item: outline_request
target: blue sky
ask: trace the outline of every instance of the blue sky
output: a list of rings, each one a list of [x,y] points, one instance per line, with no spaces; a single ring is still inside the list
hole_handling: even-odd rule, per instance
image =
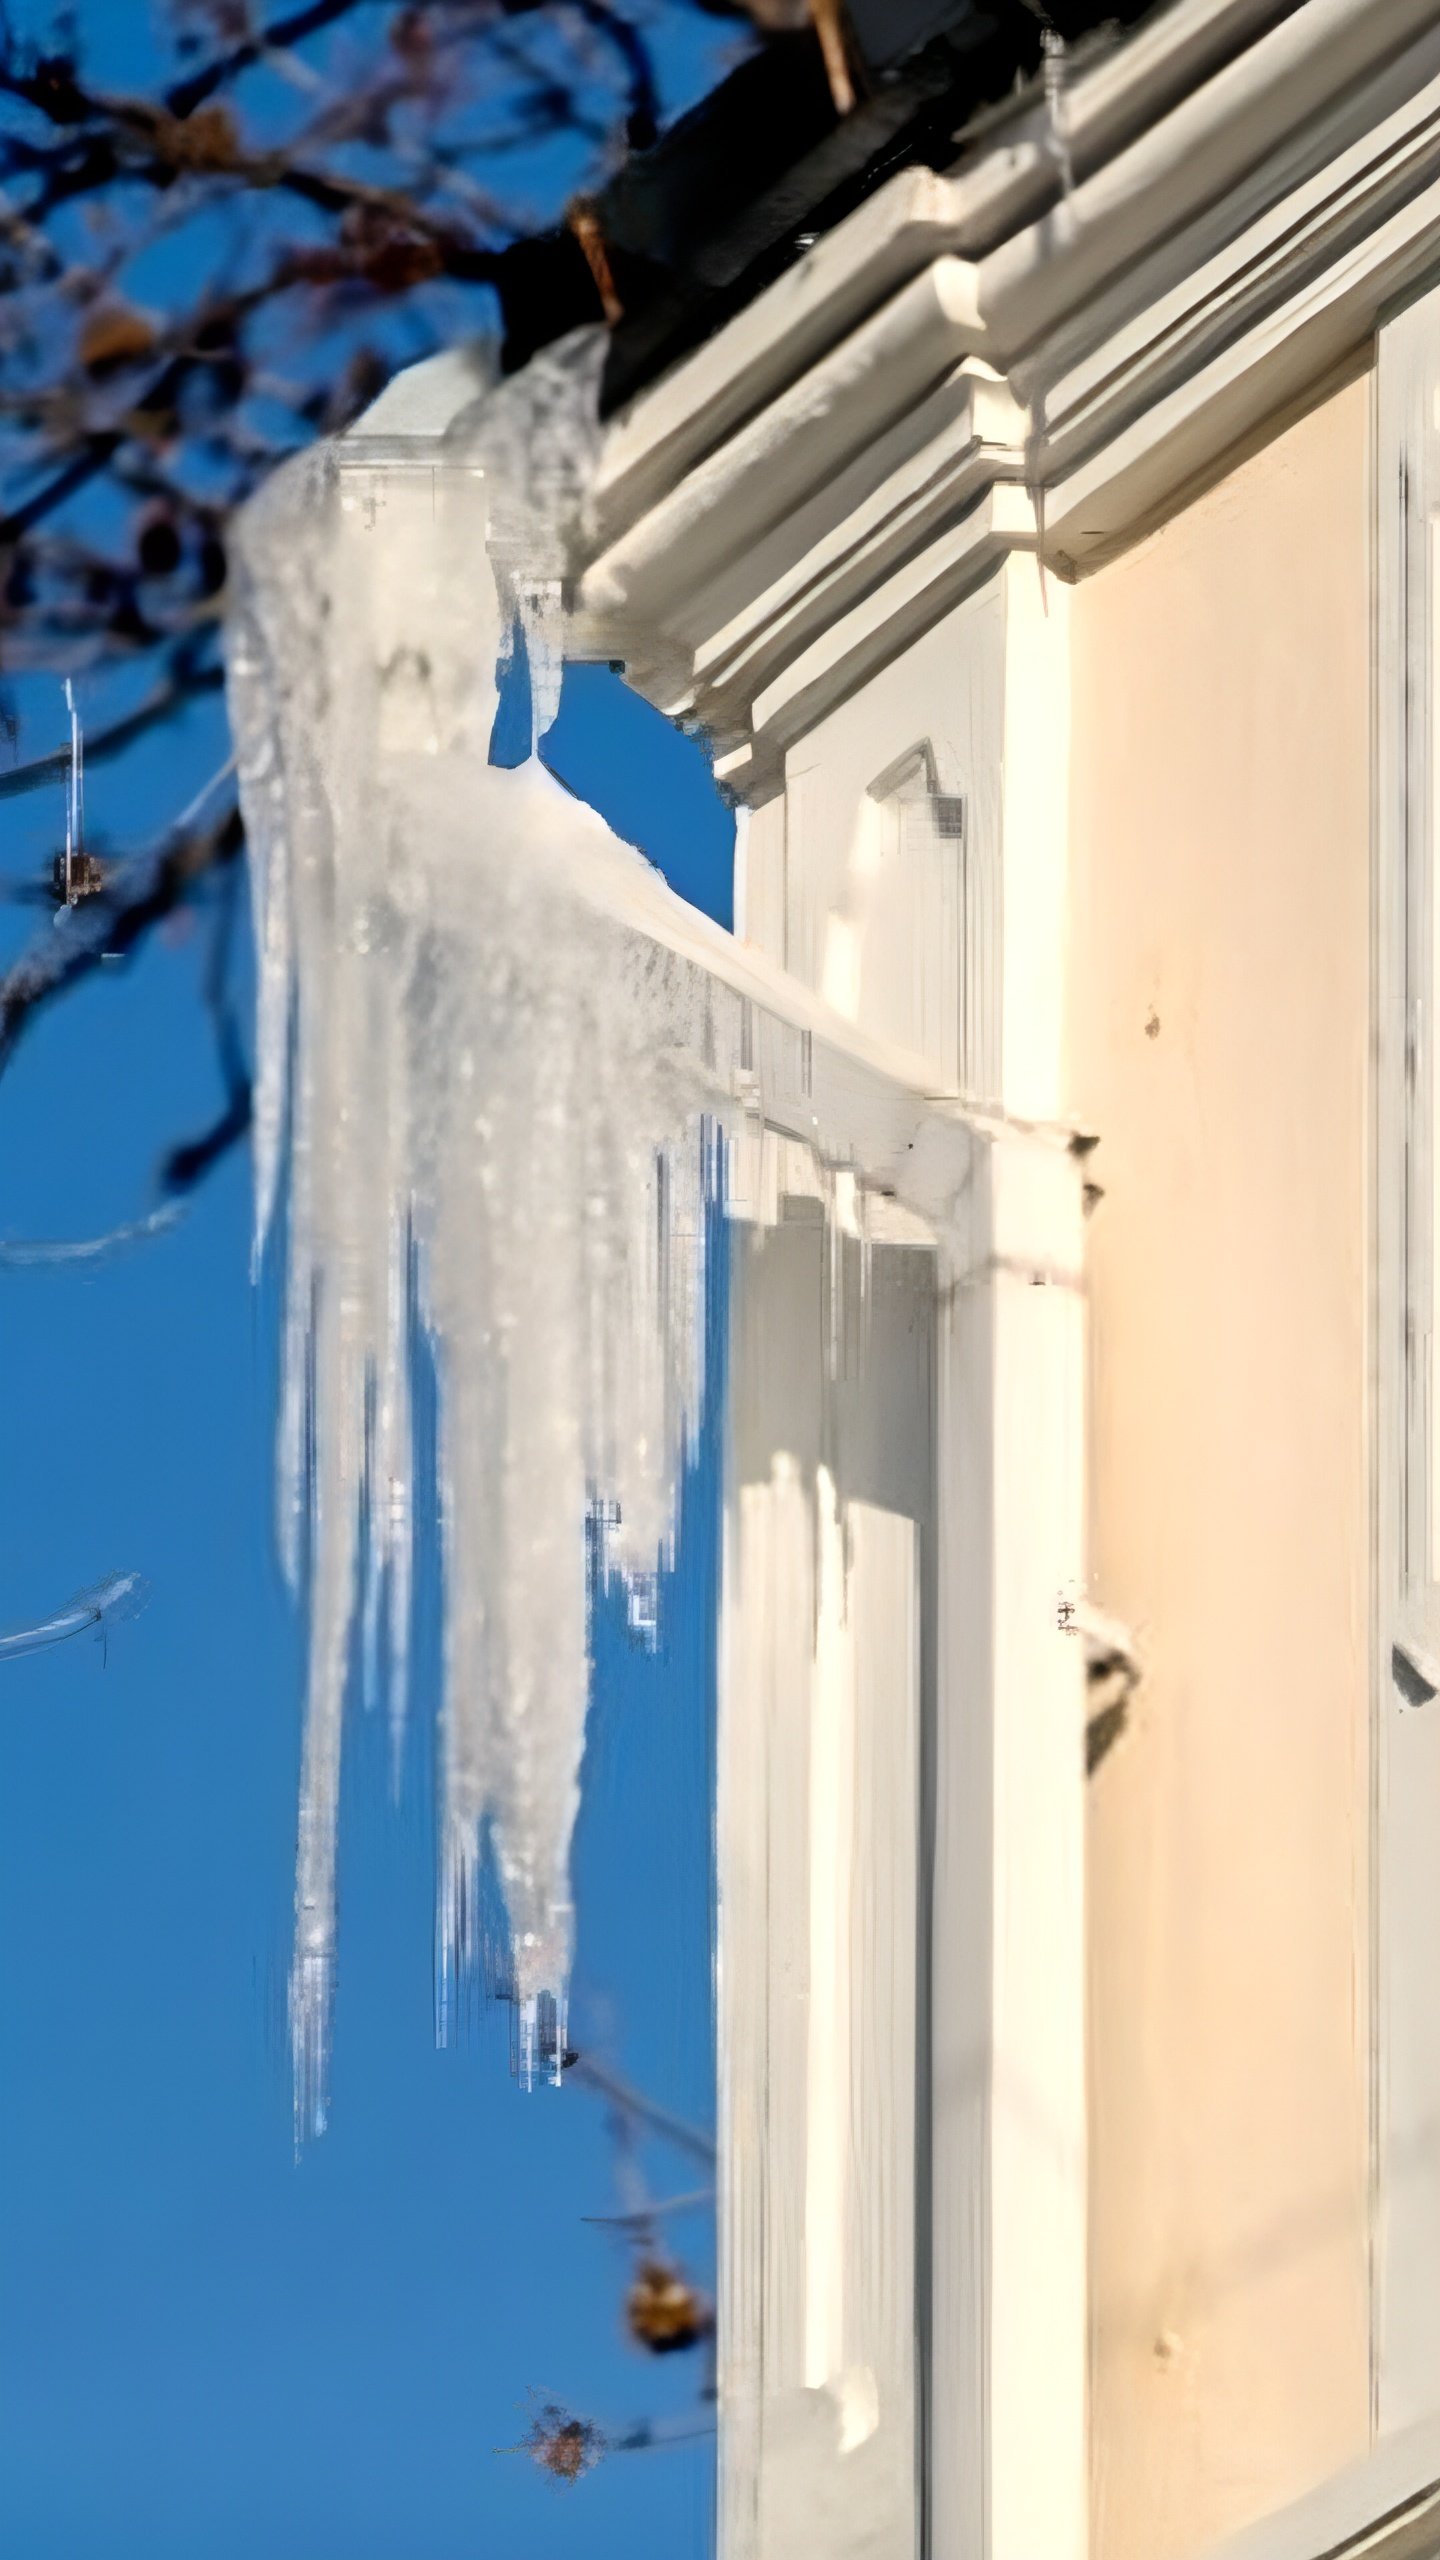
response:
[[[44,1615],[108,1569],[138,1568],[150,1603],[133,1623],[0,1668],[0,2529],[9,2560],[510,2560],[708,2548],[712,2460],[707,2444],[614,2458],[568,2493],[516,2456],[531,2387],[610,2423],[688,2406],[696,2370],[638,2360],[619,2335],[624,2261],[581,2216],[614,2210],[613,2153],[598,2104],[577,2086],[525,2095],[512,2082],[503,2012],[444,2055],[432,2040],[433,1720],[438,1609],[433,1541],[421,1575],[418,1684],[398,1813],[390,1802],[384,1718],[353,1714],[344,1787],[340,1969],[331,2131],[295,2164],[284,2015],[301,1691],[300,1629],[278,1573],[270,1527],[277,1290],[248,1282],[249,1165],[238,1153],[198,1192],[175,1228],[91,1268],[0,1270],[0,1628]],[[691,1483],[659,1655],[633,1650],[614,1616],[602,1625],[577,1866],[580,1955],[574,2035],[661,2102],[700,2123],[712,2116],[710,1804],[716,1497],[713,1432]],[[161,1153],[205,1125],[219,1101],[198,990],[204,920],[183,920],[132,967],[104,974],[38,1024],[0,1086],[0,1238],[91,1235],[147,1207]],[[550,760],[701,904],[728,916],[731,827],[698,747],[675,736],[603,670],[571,676]],[[91,823],[135,842],[181,807],[225,753],[212,704],[91,780]],[[61,826],[60,796],[0,808],[0,871],[24,874]],[[61,738],[59,682],[24,687],[22,755]],[[710,56],[671,45],[671,94],[707,85]],[[709,2275],[710,2227],[702,2216],[675,2225],[690,2262]],[[102,36],[132,42],[138,15],[89,8]],[[693,2168],[652,2154],[656,2192],[694,2184]],[[36,919],[23,909],[4,918],[8,948]]]

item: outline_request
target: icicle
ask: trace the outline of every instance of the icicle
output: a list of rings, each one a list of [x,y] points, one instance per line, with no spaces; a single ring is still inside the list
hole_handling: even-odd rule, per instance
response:
[[[561,2053],[572,1928],[568,1875],[589,1681],[588,1551],[624,1579],[637,1622],[653,1619],[658,1574],[673,1550],[677,1488],[703,1397],[707,1182],[700,1119],[739,1058],[739,1009],[693,970],[615,923],[584,892],[594,868],[641,863],[535,762],[507,772],[488,763],[498,664],[517,618],[528,649],[537,736],[558,704],[565,553],[589,472],[600,343],[588,340],[549,354],[461,417],[434,469],[368,465],[363,438],[307,456],[278,475],[241,520],[228,667],[240,786],[252,853],[259,971],[256,1127],[257,1253],[272,1222],[288,1125],[289,1197],[278,1491],[281,1542],[292,1574],[306,1569],[311,1636],[290,2006],[299,2132],[323,2125],[335,1944],[336,1828],[344,1699],[353,1640],[372,1665],[387,1626],[397,1751],[411,1601],[411,1308],[429,1336],[437,1374],[445,1617],[438,1982],[442,2033],[475,1946],[479,1859],[488,1834],[508,1913],[523,2074]],[[598,1501],[610,1525],[586,1537]]]
[[[464,413],[454,431],[460,440],[473,434],[483,445],[492,488],[488,549],[498,581],[503,619],[502,665],[511,650],[517,625],[525,643],[531,700],[532,751],[554,720],[559,708],[564,642],[564,585],[570,536],[586,500],[599,442],[597,408],[600,376],[608,343],[606,332],[585,330],[539,352],[523,370]]]
[[[1063,196],[1067,203],[1074,193],[1075,183],[1072,154],[1065,127],[1064,94],[1066,49],[1064,39],[1058,29],[1047,22],[1041,33],[1043,91],[1049,135],[1049,148],[1059,171]]]
[[[67,786],[66,815],[66,839],[64,859],[64,901],[67,907],[75,903],[75,867],[83,853],[83,742],[80,719],[71,681],[67,678],[63,683],[70,727],[70,761]]]

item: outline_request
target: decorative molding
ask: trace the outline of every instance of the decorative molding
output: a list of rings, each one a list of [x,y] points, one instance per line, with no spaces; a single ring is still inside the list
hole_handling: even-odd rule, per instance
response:
[[[1386,308],[1440,260],[1440,33],[1440,26],[1406,60],[1424,82],[1372,131],[1218,247],[1201,231],[1184,242],[1193,259],[1178,283],[1165,282],[1174,246],[1143,263],[1130,283],[1086,319],[1087,349],[1070,355],[1058,344],[1024,369],[1042,378],[1048,555],[1069,572],[1102,563],[1272,417],[1316,391],[1345,360],[1367,351]],[[1119,325],[1103,329],[1119,304]]]
[[[1054,221],[1063,190],[1047,103],[1036,91],[955,137],[961,153],[949,177],[918,168],[899,172],[708,342],[630,404],[612,428],[597,487],[606,542],[744,422],[769,404],[891,294],[942,254],[977,260],[1033,227],[1047,256],[1057,253],[1064,235]],[[1211,99],[1211,131],[1172,144],[1196,158],[1190,185],[1223,200],[1248,162],[1313,115],[1316,101],[1349,92],[1371,63],[1393,54],[1430,15],[1426,0],[1342,0],[1324,13],[1308,10],[1298,49],[1285,23],[1296,16],[1295,0],[1174,0],[1152,22],[1077,62],[1062,91],[1066,157],[1081,188],[1198,92]],[[1145,206],[1136,235],[1147,244],[1171,225]],[[1230,87],[1218,87],[1214,76],[1235,66]]]
[[[1387,308],[1440,264],[1440,0],[1305,0],[1279,18],[1262,0],[1192,0],[1078,74],[1064,101],[1066,148],[1080,183],[1065,196],[1034,104],[973,139],[953,176],[903,171],[708,344],[648,392],[609,430],[596,487],[598,546],[578,580],[579,645],[626,662],[632,682],[671,713],[705,727],[731,790],[757,800],[776,788],[784,747],[881,660],[1015,551],[1037,548],[1056,576],[1080,576],[1138,537],[1266,427],[1366,354]],[[439,432],[458,401],[453,359],[404,376],[359,431],[373,441],[403,397],[405,432]],[[1220,68],[1180,95],[1175,83],[1218,59]]]
[[[1235,52],[1239,20],[1215,4],[1175,13],[1173,50],[1146,55],[1141,37],[1079,74],[1063,105],[1066,147],[1081,182],[1063,196],[1033,108],[974,141],[952,178],[905,172],[616,424],[601,471],[605,546],[579,584],[585,628],[596,651],[626,659],[633,681],[670,711],[705,728],[730,788],[757,801],[776,788],[784,749],[884,658],[1015,551],[1036,547],[1056,576],[1080,576],[1149,529],[1254,437],[1366,354],[1386,309],[1440,263],[1440,0],[1304,0]],[[1221,67],[1178,98],[1172,84],[1209,19]]]
[[[805,501],[821,477],[866,448],[982,340],[973,268],[957,258],[938,258],[760,414],[668,491],[586,570],[583,605],[603,620],[675,611],[683,592],[715,578],[762,532]]]
[[[827,627],[755,696],[752,735],[750,743],[716,760],[717,776],[732,787],[744,787],[751,774],[763,782],[775,772],[780,754],[875,671],[936,622],[943,612],[986,581],[1014,550],[1033,552],[1036,546],[1036,509],[1026,492],[1009,482],[998,482],[953,526]]]
[[[957,248],[955,201],[951,182],[927,168],[899,171],[713,338],[643,393],[612,423],[597,474],[595,493],[601,538],[610,541],[837,345],[875,310],[937,259]]]
[[[877,572],[904,549],[922,545],[931,532],[961,518],[998,483],[1023,479],[1025,419],[1007,386],[981,361],[968,358],[931,393],[920,422],[924,437],[892,467],[875,491],[774,581],[694,650],[694,678],[715,718],[727,700],[752,701],[764,680],[875,588]]]
[[[922,2101],[921,1734],[932,1670],[921,1630],[930,1595],[933,1525],[930,1337],[934,1249],[870,1243],[862,1318],[859,1240],[828,1227],[822,1203],[782,1189],[774,1223],[733,1230],[730,1467],[724,1545],[717,1802],[720,2179],[719,2548],[726,2560],[920,2558],[919,2478],[923,2372],[916,2308],[924,2216],[915,2173]],[[852,1356],[862,1320],[866,1358]]]

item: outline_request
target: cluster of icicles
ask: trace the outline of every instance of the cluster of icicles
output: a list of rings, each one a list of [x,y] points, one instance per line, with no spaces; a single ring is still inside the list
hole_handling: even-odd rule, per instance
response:
[[[532,760],[510,771],[489,763],[498,673],[517,623],[526,637],[536,738],[558,708],[564,563],[593,453],[596,349],[576,341],[465,409],[424,468],[357,435],[287,465],[246,512],[229,649],[230,695],[255,890],[258,961],[257,1255],[275,1218],[281,1160],[288,1154],[286,1310],[280,1439],[280,1531],[288,1570],[308,1588],[309,1655],[291,1997],[298,2130],[323,2127],[336,1938],[336,1834],[345,1689],[357,1645],[371,1690],[386,1688],[397,1737],[404,1714],[416,1489],[411,1390],[414,1344],[424,1330],[437,1378],[444,1619],[440,1920],[443,1983],[475,1961],[478,1863],[488,1833],[508,1917],[524,2074],[562,2051],[572,1926],[568,1867],[586,1719],[593,1556],[643,1598],[673,1540],[678,1485],[703,1396],[705,1238],[714,1156],[705,1118],[736,1031],[712,982],[614,920],[638,856]]]

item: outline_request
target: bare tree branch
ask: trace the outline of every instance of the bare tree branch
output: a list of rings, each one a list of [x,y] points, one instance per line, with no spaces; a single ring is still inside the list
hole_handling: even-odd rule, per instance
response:
[[[132,1614],[143,1602],[144,1592],[140,1577],[134,1573],[111,1574],[103,1582],[78,1595],[50,1619],[30,1627],[0,1635],[0,1660],[8,1660],[39,1651],[89,1629],[102,1628],[108,1618]]]
[[[114,758],[150,730],[172,717],[188,699],[220,689],[224,680],[224,668],[216,662],[200,665],[179,651],[162,681],[132,710],[86,738],[86,759],[89,766]],[[55,779],[69,768],[71,751],[68,743],[0,773],[0,800],[17,797]]]
[[[173,84],[165,92],[165,105],[173,116],[184,119],[231,80],[273,51],[292,48],[365,4],[368,0],[311,0],[309,5],[273,22],[256,36],[245,40],[204,67]]]
[[[716,2147],[710,2137],[634,2089],[602,2063],[578,2054],[567,2068],[574,2077],[594,2087],[623,2118],[645,2126],[708,2167],[713,2167]]]
[[[238,860],[245,842],[238,809],[231,809],[210,828],[179,835],[158,854],[118,866],[101,892],[61,915],[29,945],[0,981],[0,1075],[9,1064],[22,1034],[45,1007],[108,960],[126,958],[154,925],[192,898],[201,879]]]
[[[0,1239],[0,1268],[19,1269],[93,1263],[107,1259],[115,1252],[169,1230],[185,1213],[184,1204],[179,1200],[164,1203],[146,1215],[95,1237],[75,1240]]]

